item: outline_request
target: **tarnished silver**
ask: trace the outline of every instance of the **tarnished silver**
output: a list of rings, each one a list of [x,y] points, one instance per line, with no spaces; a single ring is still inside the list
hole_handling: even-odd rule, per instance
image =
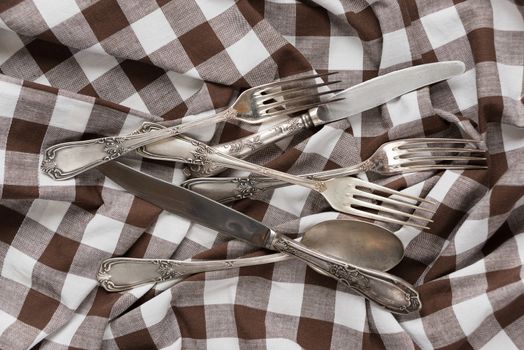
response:
[[[398,191],[393,190],[358,179],[349,177],[317,180],[285,173],[258,165],[218,152],[213,148],[201,142],[180,136],[176,136],[172,141],[177,143],[178,154],[177,160],[191,164],[191,169],[208,169],[213,163],[226,167],[248,171],[287,183],[306,187],[322,194],[332,208],[338,211],[380,221],[427,229],[425,224],[433,220],[401,210],[392,208],[390,204],[408,210],[419,209],[430,213],[433,211],[415,204],[424,202],[430,204],[431,202],[418,197],[410,196]],[[381,211],[376,214],[363,210],[362,208]],[[408,221],[410,219],[417,220],[423,223],[423,225]],[[242,186],[249,186],[249,182],[239,181]],[[388,206],[375,204],[376,200]],[[402,219],[389,215],[382,215],[385,213],[392,214]],[[382,195],[375,192],[387,193],[387,195]],[[204,182],[206,179],[194,180]],[[162,159],[162,157],[152,157],[156,159]]]
[[[327,102],[321,102],[320,97],[326,94],[335,93],[340,90],[318,92],[317,88],[327,86],[337,82],[316,83],[316,79],[334,73],[310,75],[293,79],[283,80],[266,84],[245,90],[229,108],[210,118],[195,121],[153,131],[149,133],[136,133],[128,135],[107,137],[89,140],[61,143],[48,148],[44,153],[41,169],[44,173],[56,180],[63,180],[68,179],[96,166],[117,158],[126,153],[152,142],[156,142],[185,132],[191,129],[234,119],[253,124],[258,124],[273,119],[317,107],[323,104],[338,101],[338,99],[332,99]]]
[[[304,235],[301,241],[305,246],[362,267],[383,271],[387,271],[397,265],[403,257],[404,249],[401,241],[391,232],[380,226],[370,223],[357,220],[329,220],[316,225],[309,229]],[[292,259],[288,254],[276,253],[262,256],[236,259],[220,260],[197,260],[185,261],[162,259],[110,258],[103,261],[96,277],[103,288],[111,292],[122,291],[146,284],[162,282],[180,278],[192,274],[274,263]]]
[[[487,169],[487,150],[471,147],[471,145],[478,147],[483,143],[481,141],[462,139],[438,138],[414,138],[387,142],[380,146],[371,157],[360,163],[347,167],[307,174],[299,176],[319,180],[327,180],[331,178],[343,177],[370,171],[385,175],[391,175],[411,172],[450,169],[448,170]],[[250,197],[261,192],[290,185],[286,182],[264,177],[223,177],[219,178],[197,178],[188,180],[182,183],[183,186],[215,200],[224,203]]]
[[[335,257],[321,253],[268,228],[259,222],[243,214],[198,194],[183,188],[147,175],[117,162],[111,162],[101,166],[100,170],[115,182],[130,192],[164,209],[187,218],[217,231],[248,242],[254,245],[286,253],[306,263],[317,270],[337,280],[372,301],[395,313],[405,314],[418,311],[421,305],[417,291],[406,281],[387,273],[357,266]]]
[[[385,103],[408,92],[449,78],[464,72],[464,63],[457,61],[450,61],[419,65],[392,72],[366,81],[351,87],[333,96],[333,98],[345,97],[342,100],[311,109],[301,115],[292,117],[281,122],[266,130],[226,143],[212,146],[219,152],[240,158],[244,158],[266,146],[287,137],[294,135],[306,129],[340,120]],[[160,143],[146,146],[138,150],[139,154],[145,157],[161,157],[165,160],[173,160],[177,158],[177,151],[176,142],[167,139]],[[212,164],[204,169],[192,167],[187,169],[192,177],[210,176],[221,172],[225,169],[216,164]]]

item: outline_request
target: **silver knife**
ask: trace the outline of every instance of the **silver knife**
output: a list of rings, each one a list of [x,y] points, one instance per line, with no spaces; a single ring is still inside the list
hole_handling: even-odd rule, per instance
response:
[[[342,100],[330,103],[310,110],[306,113],[285,120],[268,129],[246,137],[226,143],[220,144],[212,147],[218,152],[240,158],[244,158],[264,147],[282,139],[296,134],[305,129],[322,125],[344,119],[385,103],[404,94],[430,84],[445,80],[464,72],[465,64],[459,61],[447,61],[420,65],[399,70],[371,79],[333,95],[331,99],[342,98]],[[180,143],[175,137],[154,144],[150,144],[137,150],[140,155],[147,158],[184,162],[186,155],[181,149]],[[209,164],[205,166],[191,165],[185,172],[193,177],[200,177],[214,175],[225,169],[215,164]],[[144,132],[164,128],[159,124],[145,123],[140,132]]]
[[[266,248],[289,254],[349,287],[392,312],[402,314],[419,311],[421,304],[418,294],[409,283],[392,275],[374,270],[358,267],[336,258],[312,250],[280,233],[274,231],[255,220],[243,214],[191,191],[153,177],[131,168],[121,163],[113,161],[97,167],[106,176],[131,193],[163,209],[220,232],[260,247]]]

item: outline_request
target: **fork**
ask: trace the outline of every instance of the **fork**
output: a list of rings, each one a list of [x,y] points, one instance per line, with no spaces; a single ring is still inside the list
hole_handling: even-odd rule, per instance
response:
[[[305,187],[322,194],[332,208],[338,211],[380,221],[416,227],[426,229],[425,224],[433,220],[406,212],[390,207],[397,206],[406,209],[418,209],[432,213],[434,211],[415,204],[420,203],[434,204],[433,202],[361,180],[356,178],[349,177],[320,180],[307,178],[289,174],[258,165],[218,152],[213,148],[199,141],[179,135],[173,139],[177,141],[178,153],[177,158],[186,163],[202,166],[209,164],[217,164],[225,167],[248,171],[273,178],[289,184],[293,184]],[[422,221],[423,225],[404,221],[408,219],[414,219]],[[392,214],[403,218],[402,220],[383,214],[386,213]],[[369,209],[380,212],[375,214],[362,209]],[[389,206],[376,204],[377,200]],[[395,196],[390,197],[376,192]]]
[[[385,175],[392,175],[411,172],[436,170],[483,169],[487,168],[486,161],[486,151],[481,149],[466,147],[460,147],[469,144],[479,145],[481,141],[464,139],[442,138],[413,138],[387,142],[383,144],[366,160],[360,163],[347,167],[301,175],[300,176],[318,180],[326,180],[331,178],[347,176],[369,171]],[[187,180],[181,185],[215,200],[224,203],[245,198],[249,198],[258,193],[288,185],[288,183],[265,177],[222,177],[220,178],[198,178]],[[449,162],[473,162],[476,164],[454,163]],[[200,170],[198,165],[191,165],[196,170]]]
[[[283,80],[262,85],[245,90],[230,107],[210,118],[182,124],[145,133],[137,133],[121,136],[113,136],[81,141],[68,142],[55,145],[46,149],[41,166],[42,171],[55,180],[66,180],[94,167],[119,157],[135,149],[150,143],[162,140],[178,134],[184,133],[190,129],[225,121],[238,120],[253,124],[258,124],[273,119],[296,113],[328,103],[334,102],[340,98],[322,102],[320,96],[335,93],[342,90],[328,90],[319,92],[318,88],[337,83],[340,81],[317,83],[315,79],[334,74],[333,73],[315,74],[293,79]]]

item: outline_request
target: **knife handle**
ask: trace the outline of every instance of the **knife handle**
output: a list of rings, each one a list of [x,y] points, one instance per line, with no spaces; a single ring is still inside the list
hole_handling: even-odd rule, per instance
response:
[[[313,121],[316,109],[312,109],[311,111],[285,120],[268,129],[243,138],[238,139],[230,142],[216,145],[212,147],[218,152],[239,158],[244,158],[271,144],[290,136],[296,135],[301,131],[312,127],[315,125]],[[180,155],[180,150],[177,143],[173,137],[164,141],[142,147],[137,150],[138,154],[145,158],[158,159],[169,161],[183,161],[184,157]],[[215,163],[211,163],[205,167],[186,167],[184,172],[192,177],[205,177],[217,174],[227,169]],[[150,131],[164,128],[164,126],[157,124],[148,122],[143,124],[142,131]]]
[[[223,260],[194,260],[186,261],[163,259],[146,259],[119,257],[106,259],[102,263],[97,274],[97,279],[102,287],[109,292],[118,292],[128,290],[142,285],[167,281],[198,273],[238,268],[243,267],[274,263],[287,260],[290,258],[287,254],[280,254],[279,253],[246,258]]]
[[[387,309],[391,312],[399,314],[406,314],[420,310],[421,306],[421,302],[418,294],[414,287],[407,282],[390,274],[370,269],[363,268],[353,265],[311,249],[281,234],[272,231],[272,237],[268,245],[272,249],[292,255],[305,262],[317,271],[321,273],[336,279],[343,284],[359,293],[368,299]]]

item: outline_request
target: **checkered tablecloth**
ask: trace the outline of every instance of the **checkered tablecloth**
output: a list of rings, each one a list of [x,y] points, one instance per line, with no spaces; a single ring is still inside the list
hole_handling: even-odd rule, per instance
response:
[[[297,2],[290,0],[142,0],[8,0],[0,2],[0,245],[0,349],[300,349],[432,349],[524,349],[524,109],[523,102],[524,40],[524,3],[520,0],[401,0],[320,0]],[[138,288],[125,293],[109,293],[98,287],[95,277],[100,261],[111,256],[174,258],[178,259],[238,257],[263,252],[162,210],[129,194],[94,169],[68,181],[56,182],[39,172],[42,151],[55,143],[130,132],[146,121],[203,119],[226,107],[241,89],[304,72],[340,72],[330,80],[342,80],[335,87],[345,88],[391,71],[419,64],[458,59],[466,64],[465,74],[403,96],[380,107],[280,142],[251,157],[252,161],[296,174],[350,165],[368,157],[385,141],[409,137],[458,137],[482,139],[489,152],[488,170],[425,172],[385,178],[370,173],[362,178],[439,202],[429,231],[388,225],[407,247],[404,260],[391,272],[414,284],[422,297],[422,311],[406,316],[392,315],[297,261],[196,275],[180,281]],[[339,217],[318,194],[293,185],[235,203],[235,208],[284,233],[299,234],[320,221]],[[199,129],[192,135],[213,145],[255,132],[256,127],[236,123]],[[184,179],[182,165],[143,160],[131,154],[126,162],[152,175],[178,184]]]

